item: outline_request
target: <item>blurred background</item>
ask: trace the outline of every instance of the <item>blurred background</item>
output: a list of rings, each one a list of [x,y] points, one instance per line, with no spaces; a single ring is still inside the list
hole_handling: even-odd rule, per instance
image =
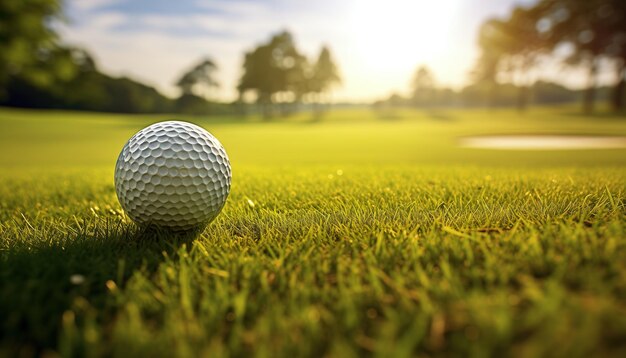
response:
[[[0,106],[69,109],[125,113],[260,114],[266,118],[285,117],[302,110],[311,110],[318,118],[329,106],[424,107],[510,106],[522,111],[532,105],[579,102],[581,111],[593,113],[601,103],[617,113],[625,110],[626,2],[617,0],[444,0],[435,2],[394,0],[306,1],[263,0],[257,1],[143,0],[25,0],[0,3]]]
[[[435,356],[623,356],[626,339],[626,211],[626,0],[0,0],[0,356],[167,356],[201,354],[213,356],[272,355],[382,356],[420,354]],[[113,173],[120,150],[133,134],[152,123],[173,119],[196,123],[211,132],[226,148],[233,170],[232,190],[222,216],[193,243],[134,229],[116,199]]]
[[[340,169],[353,165],[621,166],[626,165],[626,2],[622,0],[443,0],[435,2],[394,0],[300,1],[272,0],[180,0],[20,0],[0,3],[0,167],[99,166],[111,169],[124,142],[145,125],[173,118],[193,122],[211,131],[225,145],[235,168],[249,166],[276,166],[296,168],[308,165],[325,165]]]

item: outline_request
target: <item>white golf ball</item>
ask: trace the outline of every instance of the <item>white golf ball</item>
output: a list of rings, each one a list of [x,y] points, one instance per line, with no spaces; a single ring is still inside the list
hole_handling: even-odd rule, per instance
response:
[[[231,166],[225,150],[219,141],[205,129],[190,123],[178,121],[167,121],[154,124],[143,129],[134,135],[124,146],[117,161],[115,171],[115,185],[117,196],[122,207],[131,219],[141,225],[147,225],[178,230],[188,230],[206,225],[216,217],[224,206],[230,190],[231,180]]]

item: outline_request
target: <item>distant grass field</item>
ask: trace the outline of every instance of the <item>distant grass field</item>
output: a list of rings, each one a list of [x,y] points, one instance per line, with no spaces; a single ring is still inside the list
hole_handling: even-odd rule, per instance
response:
[[[381,116],[363,108],[331,112],[322,122],[310,122],[308,115],[265,123],[258,119],[175,117],[202,125],[223,141],[233,163],[233,188],[224,212],[197,238],[140,231],[124,216],[115,196],[112,173],[119,150],[133,133],[147,125],[173,116],[141,116],[0,109],[0,355],[124,356],[413,356],[626,356],[626,149],[573,151],[501,151],[459,148],[455,143],[460,136],[491,133],[569,133],[626,135],[626,118],[603,116],[589,118],[573,114],[570,108],[539,108],[523,116],[509,110],[457,110],[430,112],[404,110]]]

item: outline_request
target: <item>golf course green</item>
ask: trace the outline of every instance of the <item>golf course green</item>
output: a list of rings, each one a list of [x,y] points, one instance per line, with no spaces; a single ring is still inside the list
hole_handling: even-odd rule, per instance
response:
[[[376,112],[368,108],[331,110],[322,120],[312,121],[307,112],[288,119],[265,121],[260,118],[106,114],[78,112],[0,109],[0,355],[125,356],[399,356],[626,356],[626,149],[554,150],[496,150],[460,147],[459,138],[491,134],[557,134],[626,135],[626,119],[611,115],[581,116],[575,107],[534,108],[522,115],[510,109],[401,110]],[[222,214],[197,236],[140,230],[125,216],[116,198],[112,172],[121,147],[136,131],[152,123],[173,118],[194,122],[218,137],[229,154],[233,169],[232,191]]]

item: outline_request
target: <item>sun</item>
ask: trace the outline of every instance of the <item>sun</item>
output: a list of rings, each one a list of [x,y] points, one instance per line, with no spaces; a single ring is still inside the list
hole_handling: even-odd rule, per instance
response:
[[[447,47],[452,45],[448,39],[451,26],[454,18],[451,13],[457,0],[424,1],[420,0],[366,0],[355,2],[349,23],[352,40],[362,65],[372,70],[391,71],[409,66],[413,67],[422,62],[434,59]]]

